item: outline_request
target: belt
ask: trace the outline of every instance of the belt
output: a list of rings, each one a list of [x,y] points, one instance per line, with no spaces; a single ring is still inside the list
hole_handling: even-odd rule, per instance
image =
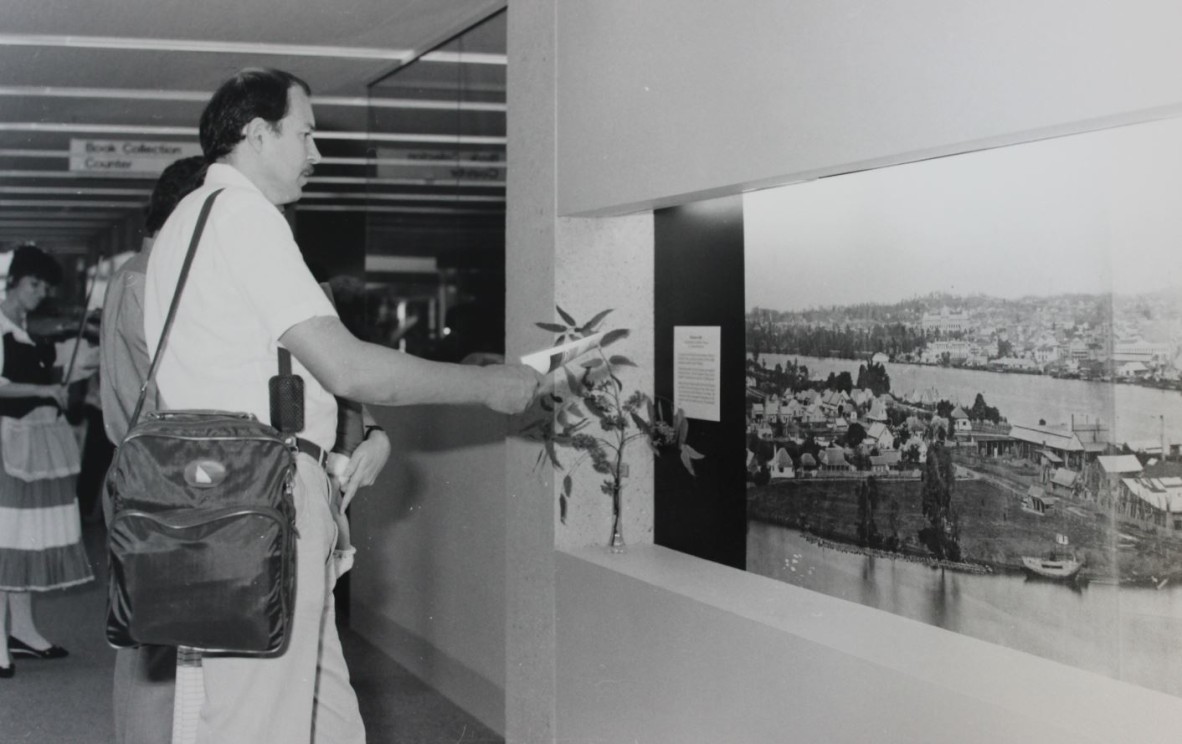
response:
[[[318,465],[322,468],[326,467],[328,452],[309,440],[297,437],[295,440],[295,449],[300,452],[307,454],[317,461]]]

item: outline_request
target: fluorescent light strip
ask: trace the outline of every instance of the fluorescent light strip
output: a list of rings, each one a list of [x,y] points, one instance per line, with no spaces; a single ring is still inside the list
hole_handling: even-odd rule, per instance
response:
[[[37,158],[59,158],[68,159],[70,155],[68,150],[48,150],[26,149],[0,149],[0,157]]]
[[[378,177],[374,178],[358,177],[319,177],[313,176],[308,180],[313,183],[327,184],[385,185],[390,186],[425,186],[479,188],[506,188],[506,181],[464,180],[437,178],[390,178]],[[0,171],[0,177],[4,172]]]
[[[18,227],[35,228],[48,227],[58,229],[82,229],[106,226],[111,223],[107,221],[96,221],[92,220],[84,221],[76,221],[66,224],[54,223],[36,220],[9,220],[0,218],[0,227],[7,227],[14,228]]]
[[[21,210],[15,213],[6,215],[4,212],[0,212],[0,219],[11,219],[15,218],[50,221],[92,221],[99,220],[105,223],[109,221],[113,215],[117,215],[117,212],[92,212],[88,213],[78,212],[67,212],[57,211],[47,212],[39,210]]]
[[[329,57],[345,59],[362,59],[403,62],[413,58],[414,51],[379,48],[280,44],[253,41],[247,42],[96,36],[32,34],[0,34],[0,46],[31,46],[175,52],[221,53],[313,57]]]
[[[158,175],[139,173],[111,173],[80,171],[46,171],[0,170],[0,178],[58,178],[104,180],[114,179],[119,180],[137,179],[148,180],[156,180]]]
[[[352,193],[314,192],[305,192],[301,198],[308,199],[342,199],[365,200],[412,201],[463,202],[505,202],[505,196],[459,195],[394,194],[360,192]]]
[[[311,205],[299,204],[297,211],[334,212],[341,212],[417,214],[449,214],[482,215],[499,214],[495,211],[474,209],[439,207],[402,207],[382,205],[357,205],[353,206],[345,205]]]
[[[504,169],[508,165],[503,161],[493,161],[462,159],[458,160],[429,160],[401,158],[375,158],[325,157],[319,162],[323,165],[372,166],[401,166],[422,167],[426,165],[434,167],[478,167]],[[42,150],[0,149],[0,157],[37,158],[58,158],[67,159],[71,156],[68,150]],[[7,171],[0,174],[28,174],[30,178],[35,174],[45,174],[45,171]]]
[[[327,132],[318,130],[315,135],[316,139],[331,139],[373,141],[400,141],[426,143],[483,145],[507,145],[507,137],[464,135],[435,135],[392,133],[344,132]]]
[[[14,96],[172,101],[199,103],[205,104],[213,93],[202,91],[153,90],[114,88],[38,87],[28,86],[0,86],[0,96]],[[458,100],[450,101],[423,99],[313,96],[311,100],[314,106],[444,110],[448,111],[461,110],[496,112],[507,112],[507,105],[503,103],[474,102]]]
[[[50,207],[54,208],[67,207],[78,207],[108,209],[133,209],[142,208],[145,204],[144,202],[120,201],[63,200],[6,200],[0,199],[0,208]]]
[[[73,132],[96,134],[130,134],[152,136],[175,136],[196,137],[198,133],[197,127],[178,127],[143,125],[102,125],[67,123],[22,122],[0,123],[0,132],[7,131],[50,132],[56,133]],[[348,131],[328,131],[318,130],[315,135],[316,140],[386,141],[453,144],[492,145],[507,145],[507,137],[459,135],[437,135],[404,133],[375,133]]]
[[[507,55],[503,54],[467,52],[439,51],[433,51],[419,57],[419,61],[466,64],[479,64],[507,66]]]
[[[135,189],[92,187],[79,188],[63,187],[8,186],[0,186],[0,194],[60,194],[81,196],[87,194],[94,194],[104,196],[137,196],[150,197],[152,189]]]

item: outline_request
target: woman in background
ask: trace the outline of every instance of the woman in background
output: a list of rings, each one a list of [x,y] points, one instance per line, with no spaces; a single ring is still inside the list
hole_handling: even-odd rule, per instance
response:
[[[31,594],[75,585],[94,579],[81,538],[81,528],[74,484],[80,461],[76,437],[62,413],[67,403],[66,388],[52,379],[56,353],[53,344],[37,343],[27,334],[27,316],[43,302],[51,286],[61,282],[61,269],[50,255],[31,245],[16,248],[8,273],[8,293],[0,303],[0,536],[0,679],[14,676],[13,658],[54,659],[68,656],[66,650],[49,642],[38,630],[33,617]]]

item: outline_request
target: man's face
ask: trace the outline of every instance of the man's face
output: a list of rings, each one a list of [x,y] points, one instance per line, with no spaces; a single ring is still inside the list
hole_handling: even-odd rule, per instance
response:
[[[293,85],[288,92],[288,111],[275,130],[267,129],[261,158],[265,166],[267,184],[263,191],[278,205],[294,202],[299,199],[315,164],[320,161],[320,154],[314,141],[315,122],[310,101],[302,88]]]

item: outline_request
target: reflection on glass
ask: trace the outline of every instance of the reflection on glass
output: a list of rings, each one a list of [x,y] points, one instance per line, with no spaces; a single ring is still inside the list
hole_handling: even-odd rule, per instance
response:
[[[367,216],[365,305],[366,333],[372,339],[430,358],[457,361],[474,352],[502,353],[504,332],[505,133],[506,117],[505,12],[498,13],[370,87],[370,157],[374,163]]]

